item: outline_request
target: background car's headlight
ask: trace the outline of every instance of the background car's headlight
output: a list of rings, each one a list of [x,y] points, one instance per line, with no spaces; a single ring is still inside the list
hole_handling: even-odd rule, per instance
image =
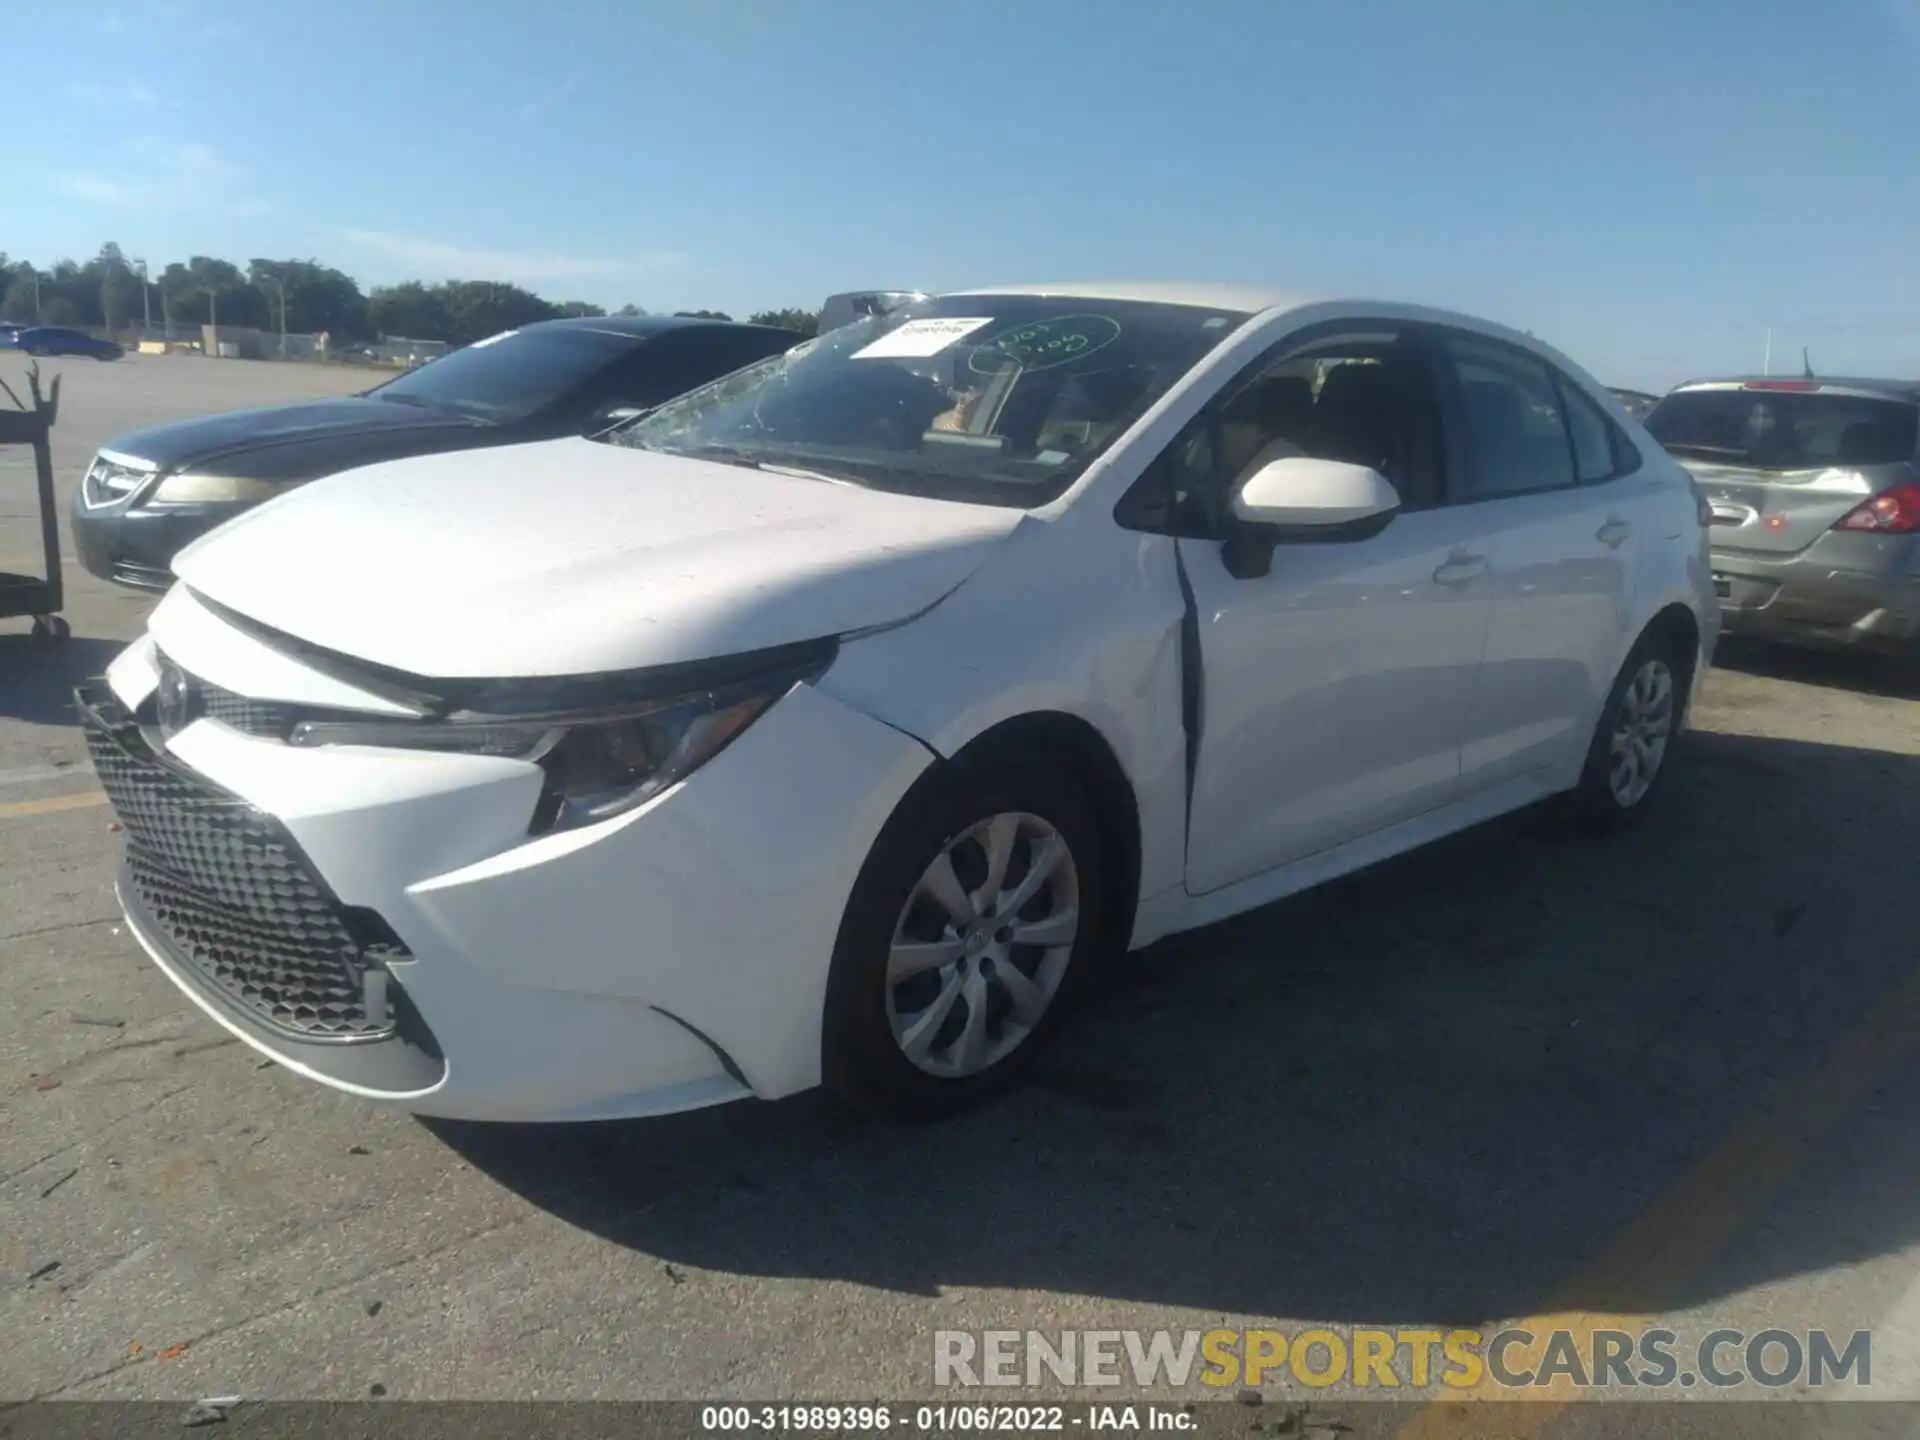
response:
[[[165,477],[146,500],[148,505],[183,505],[264,501],[278,493],[281,487],[271,482],[254,479],[213,474],[176,474]]]
[[[565,828],[606,819],[642,804],[708,762],[803,677],[787,673],[764,682],[709,691],[600,715],[391,721],[303,721],[294,727],[288,738],[293,746],[372,745],[515,758],[539,763],[548,778],[532,827],[535,832]]]

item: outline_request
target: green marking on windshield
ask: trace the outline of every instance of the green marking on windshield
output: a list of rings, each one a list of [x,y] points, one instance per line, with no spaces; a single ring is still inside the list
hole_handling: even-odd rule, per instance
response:
[[[1095,314],[1072,314],[1020,324],[981,340],[967,360],[969,369],[978,375],[993,376],[1010,360],[1028,373],[1042,371],[1079,360],[1113,344],[1122,335],[1122,326],[1109,316]]]

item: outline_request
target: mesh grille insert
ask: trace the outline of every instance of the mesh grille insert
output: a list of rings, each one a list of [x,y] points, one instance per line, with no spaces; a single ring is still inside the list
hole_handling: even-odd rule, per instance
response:
[[[240,800],[146,754],[137,734],[123,738],[89,715],[87,736],[95,770],[126,831],[129,904],[203,985],[261,1021],[308,1039],[363,1039],[391,1034],[394,1022],[381,1003],[369,1014],[363,977],[369,969],[384,969],[384,960],[411,958],[388,943],[372,951],[357,940],[339,903],[276,821]]]

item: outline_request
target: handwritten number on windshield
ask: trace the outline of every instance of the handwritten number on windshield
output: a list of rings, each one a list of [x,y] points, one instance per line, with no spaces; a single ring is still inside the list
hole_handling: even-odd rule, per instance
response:
[[[1010,360],[1029,374],[1077,361],[1119,340],[1122,326],[1109,317],[1096,314],[1076,314],[1023,324],[985,338],[969,357],[969,368],[979,375],[994,375]]]

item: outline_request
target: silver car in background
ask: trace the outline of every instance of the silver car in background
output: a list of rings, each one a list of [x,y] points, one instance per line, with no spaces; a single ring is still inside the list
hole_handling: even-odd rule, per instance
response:
[[[1821,646],[1920,653],[1920,381],[1750,377],[1689,382],[1668,393],[1644,420],[1647,430],[1695,477],[1712,511],[1711,561],[1722,606],[1722,633]]]

